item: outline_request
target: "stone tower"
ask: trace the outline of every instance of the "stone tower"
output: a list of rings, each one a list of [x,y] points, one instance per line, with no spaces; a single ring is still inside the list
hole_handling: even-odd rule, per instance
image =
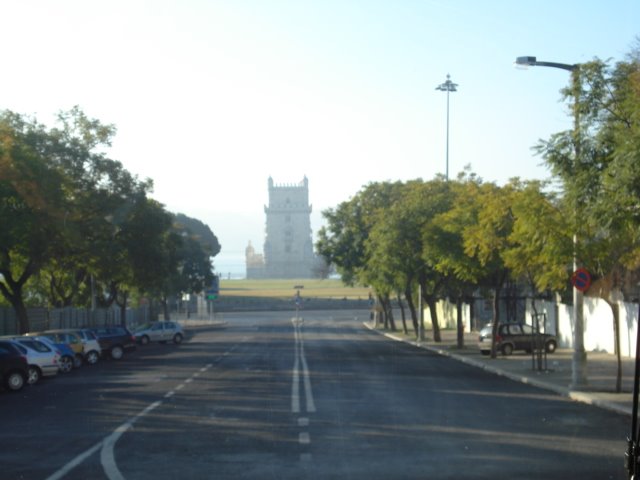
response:
[[[308,180],[305,176],[302,182],[295,184],[275,184],[270,176],[268,182],[269,203],[264,209],[266,216],[266,234],[263,254],[256,253],[250,242],[245,252],[246,257],[247,277],[251,279],[268,278],[272,279],[301,278],[313,278],[314,269],[318,264],[317,258],[313,251],[312,233],[310,222],[311,207],[309,203]]]
[[[311,278],[315,259],[313,251],[312,234],[310,222],[310,216],[312,208],[309,203],[308,180],[305,175],[301,183],[289,185],[285,184],[275,185],[271,176],[268,180],[269,203],[264,209],[266,216],[266,236],[264,246],[265,278]]]

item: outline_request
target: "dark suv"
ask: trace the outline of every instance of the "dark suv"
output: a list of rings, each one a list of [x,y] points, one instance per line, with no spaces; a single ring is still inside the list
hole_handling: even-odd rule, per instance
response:
[[[557,339],[555,335],[544,333],[535,334],[533,329],[530,325],[522,323],[506,323],[498,325],[496,340],[496,350],[501,352],[505,356],[509,355],[515,350],[522,350],[529,352],[543,347],[547,353],[552,353],[556,350],[557,344]],[[478,343],[482,354],[487,355],[491,352],[491,345],[492,325],[486,325],[480,332]]]
[[[136,349],[136,341],[134,336],[126,327],[120,326],[105,326],[91,329],[97,338],[103,353],[107,353],[112,359],[117,360],[121,359],[124,355],[125,352],[129,352]]]
[[[12,391],[20,391],[24,386],[28,377],[28,365],[26,357],[22,354],[12,342],[8,341],[0,341],[0,377],[6,389]]]

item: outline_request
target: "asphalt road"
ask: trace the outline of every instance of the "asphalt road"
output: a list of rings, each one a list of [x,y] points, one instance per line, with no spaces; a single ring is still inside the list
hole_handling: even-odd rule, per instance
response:
[[[108,361],[42,382],[17,394],[0,393],[0,479],[302,479],[419,479],[475,478],[624,479],[623,457],[629,419],[503,378],[372,333],[361,326],[367,312],[302,312],[297,322],[291,312],[225,314],[226,326],[192,328],[184,345],[150,345],[118,362]]]

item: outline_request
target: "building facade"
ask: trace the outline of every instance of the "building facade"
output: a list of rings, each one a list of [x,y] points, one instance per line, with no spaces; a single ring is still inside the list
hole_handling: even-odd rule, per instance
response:
[[[299,184],[275,184],[270,176],[268,183],[269,203],[264,208],[266,219],[266,235],[264,245],[263,254],[257,254],[250,242],[246,250],[246,256],[247,278],[270,278],[274,279],[295,278],[312,278],[317,262],[316,256],[313,251],[312,233],[310,219],[312,208],[309,202],[308,180],[305,176]]]

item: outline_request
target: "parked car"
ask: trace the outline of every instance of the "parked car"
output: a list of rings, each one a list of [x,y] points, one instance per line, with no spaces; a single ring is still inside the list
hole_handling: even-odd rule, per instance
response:
[[[518,322],[499,324],[496,339],[496,350],[501,352],[505,356],[509,355],[516,350],[523,350],[527,352],[537,349],[537,346],[544,348],[547,353],[554,353],[557,347],[557,339],[555,335],[544,333],[539,333],[537,339],[533,329],[530,325]],[[486,325],[480,332],[478,343],[482,354],[488,355],[491,351],[491,345],[492,325]]]
[[[10,391],[18,391],[22,389],[26,383],[28,378],[28,364],[26,356],[10,341],[0,340],[0,378],[5,388]]]
[[[72,330],[79,334],[82,339],[83,347],[83,354],[86,362],[92,365],[98,362],[101,355],[102,351],[98,338],[92,330],[88,328],[82,328],[78,329]]]
[[[36,339],[29,337],[14,337],[8,340],[13,342],[27,359],[28,365],[28,374],[27,383],[31,385],[36,383],[44,376],[54,376],[58,374],[59,368],[58,362],[60,357],[59,353],[42,342]]]
[[[158,321],[143,326],[137,329],[134,334],[138,343],[145,345],[152,341],[163,342],[172,341],[176,344],[180,344],[184,338],[184,332],[182,327],[179,323],[170,321]]]
[[[129,352],[136,349],[136,338],[126,327],[120,326],[105,326],[91,329],[96,336],[100,345],[102,352],[106,352],[112,359],[117,360],[121,359],[124,355],[125,352]]]
[[[57,330],[50,330],[43,332],[27,334],[30,336],[44,335],[57,343],[64,343],[70,346],[70,347],[74,352],[74,367],[79,368],[86,360],[89,364],[92,359],[93,363],[97,362],[99,356],[92,355],[91,359],[86,359],[85,354],[85,346],[83,337],[75,330],[61,329]]]
[[[64,343],[57,343],[45,336],[33,336],[29,337],[36,339],[46,344],[51,348],[55,348],[60,355],[59,364],[59,371],[62,373],[69,373],[74,368],[75,360],[75,356],[74,352],[68,344]]]

